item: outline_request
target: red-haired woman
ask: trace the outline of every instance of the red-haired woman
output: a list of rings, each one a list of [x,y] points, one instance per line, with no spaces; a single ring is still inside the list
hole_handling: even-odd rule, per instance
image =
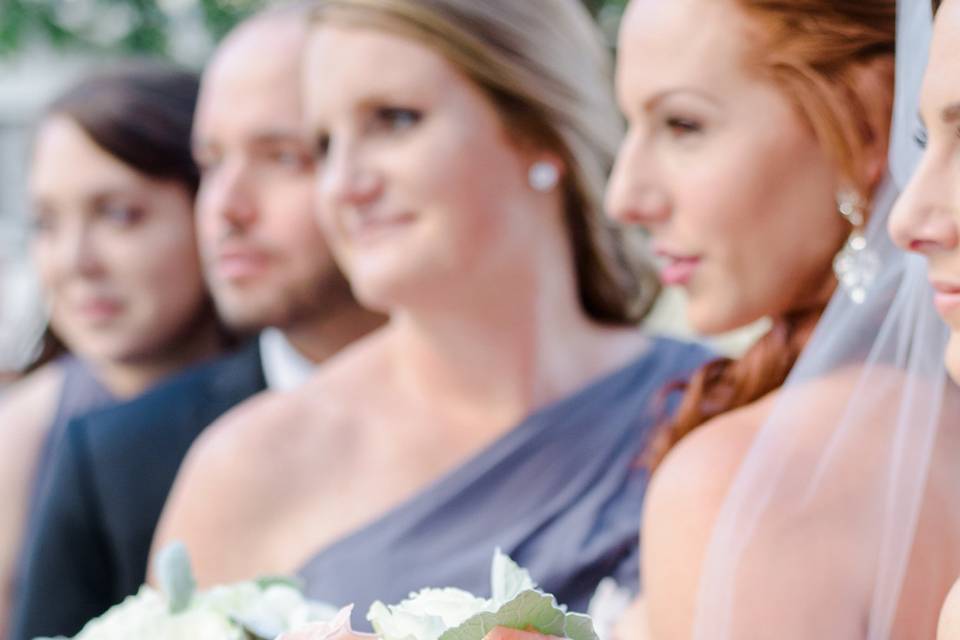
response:
[[[875,253],[886,240],[872,238],[871,212],[887,211],[891,195],[885,181],[892,105],[897,3],[892,0],[684,0],[669,3],[633,0],[621,30],[617,94],[630,126],[607,194],[610,213],[620,221],[646,227],[661,261],[661,281],[686,289],[692,326],[706,334],[735,329],[766,316],[773,326],[741,359],[713,361],[693,377],[676,418],[664,427],[650,454],[656,469],[645,508],[642,535],[643,586],[650,636],[657,639],[722,638],[932,638],[937,607],[950,581],[923,573],[924,557],[916,556],[898,577],[884,575],[900,539],[870,538],[885,512],[874,478],[892,478],[890,502],[903,485],[886,473],[891,431],[882,420],[898,411],[879,412],[875,439],[862,429],[870,420],[845,421],[840,418],[861,389],[867,355],[853,350],[789,389],[781,388],[802,355],[804,373],[813,335],[840,280],[842,286],[830,307],[872,308],[881,302],[870,287],[885,263]],[[896,388],[897,368],[877,366],[870,375]],[[638,622],[623,624],[623,638],[645,637]],[[875,313],[876,326],[864,323],[860,335],[876,335],[885,317]],[[718,574],[730,579],[719,589]]]

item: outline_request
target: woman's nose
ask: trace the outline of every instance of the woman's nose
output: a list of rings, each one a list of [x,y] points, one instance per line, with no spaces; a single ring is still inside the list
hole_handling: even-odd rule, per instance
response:
[[[656,183],[656,175],[649,162],[645,161],[645,155],[638,142],[628,138],[619,152],[608,187],[606,197],[606,210],[609,216],[620,223],[649,227],[668,220],[670,211],[670,202],[666,190]]]

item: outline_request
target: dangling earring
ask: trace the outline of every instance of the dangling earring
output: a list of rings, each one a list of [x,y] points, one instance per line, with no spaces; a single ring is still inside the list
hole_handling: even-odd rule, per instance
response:
[[[547,161],[538,161],[531,166],[528,173],[528,182],[531,188],[538,192],[545,193],[550,191],[557,186],[559,179],[559,171],[556,165]]]
[[[843,190],[837,194],[837,207],[840,215],[852,225],[853,229],[843,248],[836,256],[833,262],[833,269],[839,283],[854,303],[861,304],[865,301],[869,289],[879,273],[880,267],[879,260],[875,253],[869,249],[864,230],[865,222],[864,203],[857,192],[849,190]]]

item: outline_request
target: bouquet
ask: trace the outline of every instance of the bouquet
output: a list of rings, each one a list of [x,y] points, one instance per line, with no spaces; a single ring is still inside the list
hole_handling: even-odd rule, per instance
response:
[[[204,592],[197,591],[186,550],[181,544],[174,544],[160,552],[156,566],[160,590],[143,585],[137,594],[128,598],[85,626],[74,640],[203,640],[272,640],[285,631],[313,622],[332,619],[336,612],[335,607],[305,599],[296,583],[284,578],[268,578],[216,587]]]
[[[498,637],[504,640],[523,640],[527,638],[558,637],[573,640],[598,640],[589,616],[570,612],[552,596],[540,590],[527,572],[497,549],[493,559],[491,574],[491,599],[480,598],[460,589],[450,588],[439,589],[429,588],[412,594],[396,606],[374,602],[366,616],[377,633],[373,635],[354,633],[350,627],[351,607],[343,608],[332,620],[311,625],[284,634],[279,640],[331,640],[343,638],[378,638],[382,640],[489,640]]]
[[[350,627],[351,606],[340,609],[304,598],[296,583],[286,578],[269,578],[221,586],[203,592],[197,591],[185,547],[177,543],[160,552],[156,568],[160,590],[145,586],[137,593],[86,625],[73,640],[274,640],[344,640],[348,638],[390,640],[531,640],[553,637],[574,640],[599,640],[589,616],[568,612],[553,596],[540,590],[527,572],[498,550],[494,554],[491,572],[491,598],[481,598],[457,588],[426,588],[391,606],[375,601],[367,614],[376,634],[355,633]],[[68,640],[39,638],[35,640]]]

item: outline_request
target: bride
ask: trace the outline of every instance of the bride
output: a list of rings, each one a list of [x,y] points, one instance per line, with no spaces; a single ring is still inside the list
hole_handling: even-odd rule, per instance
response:
[[[945,363],[954,382],[960,384],[960,315],[958,305],[960,285],[960,165],[957,161],[960,145],[958,134],[960,127],[960,89],[955,80],[960,70],[960,0],[946,0],[942,6],[935,0],[934,5],[937,10],[929,63],[919,109],[926,124],[923,140],[927,151],[893,213],[890,227],[893,237],[902,248],[916,252],[926,257],[937,309],[949,327],[950,336],[945,353]],[[960,640],[960,580],[953,588],[943,610],[938,630],[938,640]]]

